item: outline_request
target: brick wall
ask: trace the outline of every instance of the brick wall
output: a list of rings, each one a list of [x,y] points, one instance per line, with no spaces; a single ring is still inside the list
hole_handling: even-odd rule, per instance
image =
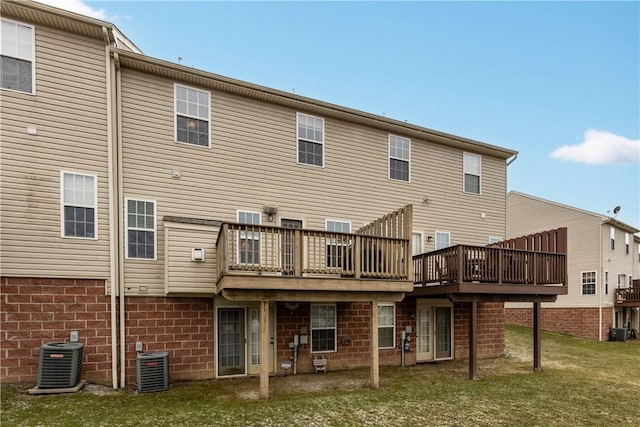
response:
[[[143,342],[143,351],[167,351],[169,358],[169,375],[171,380],[185,380],[214,378],[214,344],[213,340],[214,322],[213,298],[159,297],[127,297],[125,301],[126,369],[127,384],[131,385],[135,383],[136,373],[136,355],[135,346],[137,341]]]
[[[505,350],[504,331],[505,312],[503,303],[478,303],[477,341],[478,345],[478,357],[490,357],[503,355]],[[468,358],[469,354],[469,331],[470,303],[456,303],[454,306],[454,349],[456,358]]]
[[[599,308],[560,308],[544,307],[541,311],[541,326],[544,330],[597,340],[599,337]],[[505,318],[506,322],[525,326],[532,327],[533,321],[532,308],[509,308],[505,310]],[[602,336],[604,340],[608,339],[608,330],[612,327],[613,311],[613,307],[602,308],[602,324],[600,325]]]
[[[92,383],[112,385],[110,297],[105,295],[105,282],[100,280],[19,278],[2,277],[0,290],[2,301],[0,316],[2,323],[0,354],[0,382],[32,383],[37,380],[40,347],[45,343],[69,341],[71,331],[78,331],[80,342],[84,343],[83,378]],[[135,341],[143,341],[143,351],[165,351],[169,352],[170,380],[212,378],[214,369],[213,332],[213,298],[175,298],[127,297],[125,301],[126,349],[126,376],[128,385],[134,385],[136,374]]]
[[[1,300],[0,318],[2,322],[0,360],[0,381],[5,382],[35,382],[37,378],[40,348],[44,343],[69,341],[71,331],[78,331],[80,341],[84,343],[83,377],[91,382],[98,383],[111,384],[111,355],[110,298],[105,295],[105,283],[101,280],[14,278],[2,277],[0,287]]]

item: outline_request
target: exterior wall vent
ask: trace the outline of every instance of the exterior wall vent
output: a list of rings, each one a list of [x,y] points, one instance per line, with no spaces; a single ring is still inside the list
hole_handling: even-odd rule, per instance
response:
[[[75,342],[56,342],[44,344],[40,350],[37,384],[38,388],[67,388],[74,387],[80,382],[82,373],[82,364],[84,343]]]
[[[138,354],[137,359],[137,389],[138,393],[164,391],[169,389],[169,374],[168,352],[147,352]]]

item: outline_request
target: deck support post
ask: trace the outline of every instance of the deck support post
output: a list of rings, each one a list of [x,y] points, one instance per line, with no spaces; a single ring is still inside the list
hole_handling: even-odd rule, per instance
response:
[[[379,303],[373,300],[370,304],[370,378],[370,384],[371,388],[375,389],[379,388],[379,362],[378,339],[379,311]]]
[[[260,365],[260,399],[269,399],[269,344],[270,340],[269,331],[269,302],[264,300],[260,302],[260,351],[261,349],[260,358],[261,356]]]
[[[535,301],[533,304],[533,369],[536,373],[542,371],[541,366],[541,302]]]
[[[469,380],[478,380],[477,369],[477,323],[477,301],[470,301],[469,326]]]

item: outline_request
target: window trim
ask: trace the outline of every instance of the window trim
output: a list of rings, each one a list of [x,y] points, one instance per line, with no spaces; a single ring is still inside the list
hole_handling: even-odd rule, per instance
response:
[[[32,95],[36,95],[36,60],[35,39],[35,35],[36,29],[35,25],[22,22],[2,17],[0,21],[8,22],[30,28],[31,30],[31,69],[32,73],[31,80],[32,81],[31,88],[31,92],[27,92],[14,89],[4,88],[0,87],[0,90],[6,90],[12,92],[25,94]],[[10,57],[16,59],[22,59],[20,58],[14,57],[7,55],[5,56]],[[2,51],[0,51],[0,56],[2,55]],[[1,22],[0,25],[1,28]]]
[[[597,288],[597,282],[598,284],[597,275],[597,271],[593,270],[589,270],[591,271],[581,271],[580,275],[581,279],[581,296],[596,296],[598,295]],[[589,273],[593,273],[594,280],[593,285],[593,289],[594,289],[593,293],[585,293],[585,288],[584,275]]]
[[[396,345],[396,322],[397,324],[396,318],[397,314],[396,309],[396,303],[378,303],[378,316],[379,320],[378,325],[378,350],[385,349],[394,349]],[[389,306],[393,308],[393,324],[390,326],[384,326],[380,324],[380,308],[383,307],[389,307]],[[380,328],[391,328],[393,332],[392,333],[392,346],[380,347]]]
[[[66,239],[95,240],[98,240],[98,178],[96,174],[65,170],[60,170],[60,179],[59,183],[60,195],[60,232],[61,238]],[[64,178],[65,174],[85,176],[93,177],[94,181],[94,204],[92,208],[94,209],[94,237],[68,236],[65,235],[65,220],[64,209],[66,205],[64,201]],[[90,206],[77,206],[80,207],[92,207]]]
[[[610,271],[606,270],[604,272],[604,284],[603,282],[604,288],[604,295],[608,295],[609,293],[609,272]]]
[[[411,183],[411,150],[411,139],[409,138],[393,134],[388,134],[388,173],[387,178],[392,181],[399,182]],[[391,141],[392,137],[403,140],[406,140],[408,143],[408,150],[409,154],[408,159],[404,159],[396,157],[391,156]],[[401,179],[391,177],[391,161],[392,159],[400,161],[405,161],[408,165],[408,178],[406,181]]]
[[[157,206],[157,200],[134,197],[125,197],[124,208],[124,235],[124,254],[126,260],[151,261],[156,261],[158,249],[157,239],[158,235],[157,230],[158,225]],[[130,257],[128,251],[128,233],[129,229],[128,218],[128,201],[152,202],[154,207],[154,258],[148,258]],[[141,229],[138,231],[151,231],[149,230]]]
[[[463,152],[463,173],[462,175],[463,193],[467,194],[478,195],[482,195],[482,156],[478,154],[467,152]],[[479,168],[478,175],[472,174],[468,174],[471,175],[478,176],[478,193],[467,191],[466,186],[466,182],[465,175],[467,175],[466,170],[466,163],[464,159],[468,157],[475,157],[479,159]]]
[[[414,251],[414,240],[413,240],[416,235],[419,235],[420,239],[420,253],[424,253],[424,233],[420,231],[412,231],[412,255],[417,255]]]
[[[615,238],[616,232],[614,227],[612,226],[610,226],[610,249],[611,251],[615,251]]]
[[[262,212],[243,209],[236,209],[236,220],[239,224],[256,225],[262,225]],[[241,250],[240,239],[247,239],[248,235],[245,234],[245,237],[241,237],[241,231],[238,231],[237,238],[237,260],[236,258],[238,264],[255,265],[260,265],[260,258],[258,259],[258,263],[248,263],[250,262],[242,263],[241,260]],[[250,223],[241,223],[239,218],[241,213],[249,214],[253,215],[258,214],[258,224]],[[259,255],[261,254],[260,241],[260,237],[259,234],[257,239],[252,236],[250,240],[258,240],[258,251]],[[245,233],[249,233],[246,230]]]
[[[329,353],[333,353],[337,352],[337,333],[338,329],[337,316],[337,303],[312,303],[310,307],[309,319],[310,325],[309,329],[310,333],[310,353],[315,354]],[[313,307],[317,307],[320,306],[328,306],[333,307],[334,313],[334,324],[333,328],[314,328],[317,330],[323,330],[334,329],[334,337],[333,350],[326,350],[314,351],[313,346],[313,333],[314,329],[313,324]]]
[[[435,230],[434,235],[434,250],[445,249],[443,248],[439,248],[437,247],[438,241],[437,236],[438,238],[438,234],[444,234],[448,235],[449,239],[449,244],[445,247],[449,247],[452,246],[451,241],[451,232],[447,231],[445,231]]]
[[[174,102],[174,143],[181,144],[188,146],[210,149],[212,145],[211,142],[211,93],[210,91],[187,85],[174,82],[173,98]],[[207,120],[208,136],[208,145],[204,146],[183,141],[178,141],[178,125],[177,96],[177,88],[179,87],[199,91],[207,94],[209,99]],[[179,114],[182,116],[198,120],[206,120],[202,118],[187,114]]]
[[[494,236],[489,236],[488,238],[488,242],[489,244],[493,244],[498,243],[504,240],[502,237]]]
[[[625,233],[625,254],[628,255],[630,254],[630,244],[629,233]]]
[[[300,165],[315,167],[320,168],[325,168],[326,163],[325,146],[325,119],[321,117],[299,112],[296,112],[296,163]],[[307,142],[319,144],[322,146],[322,165],[318,165],[300,162],[299,158],[299,143],[301,140]],[[299,133],[299,125],[301,116],[309,117],[314,119],[318,119],[322,121],[322,141],[318,141],[306,138],[302,138]]]

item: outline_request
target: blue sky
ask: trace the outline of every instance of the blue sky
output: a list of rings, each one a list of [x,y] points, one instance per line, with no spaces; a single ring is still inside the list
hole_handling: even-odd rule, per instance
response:
[[[640,2],[240,2],[198,2],[42,0],[52,4],[113,22],[146,54],[188,66],[400,120],[519,151],[518,159],[508,169],[508,188],[605,215],[619,204],[622,209],[616,218],[640,229]]]

